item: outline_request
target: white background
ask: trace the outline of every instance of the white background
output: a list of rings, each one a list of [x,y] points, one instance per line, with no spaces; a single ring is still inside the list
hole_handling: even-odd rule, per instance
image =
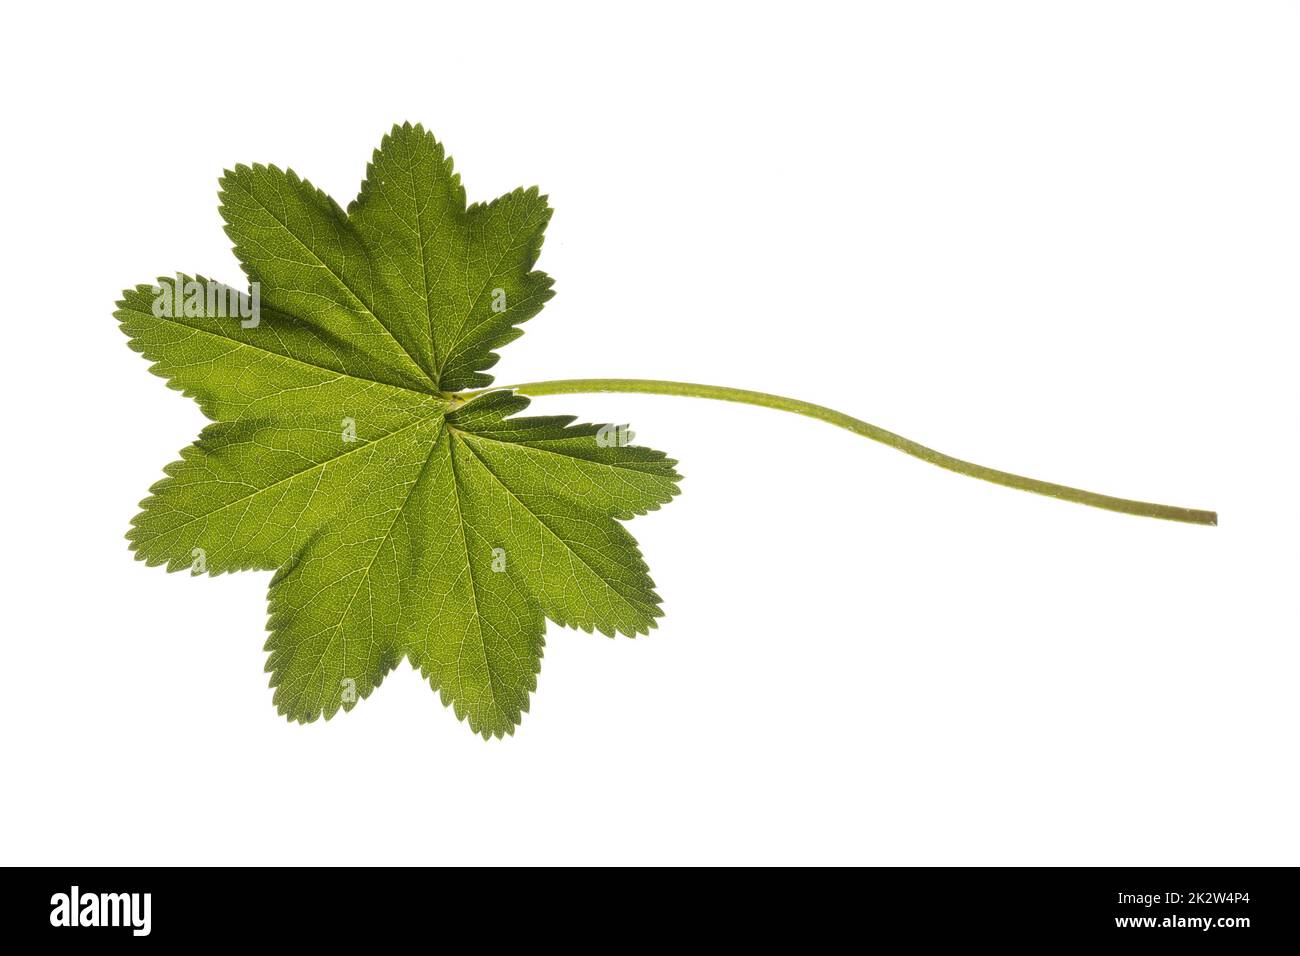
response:
[[[6,863],[534,863],[1297,864],[1297,267],[1300,257],[1300,11],[1286,3],[719,5],[361,4],[26,5],[5,10],[3,195],[4,315],[0,860]],[[263,660],[266,573],[195,579],[133,562],[123,537],[137,502],[203,421],[128,349],[110,314],[121,289],[180,269],[240,280],[216,210],[216,176],[238,161],[289,164],[347,205],[383,132],[399,121],[422,122],[449,146],[474,200],[539,183],[556,209],[541,260],[559,293],[500,362],[498,383],[577,376],[666,377],[769,390],[831,405],[966,459],[1104,492],[1220,511],[1217,529],[1105,513],[956,477],[820,423],[750,407],[660,397],[566,396],[534,407],[623,422],[682,461],[683,496],[633,525],[666,603],[661,629],[634,642],[551,628],[533,707],[514,738],[487,743],[469,733],[406,666],[352,713],[302,728],[275,716]]]

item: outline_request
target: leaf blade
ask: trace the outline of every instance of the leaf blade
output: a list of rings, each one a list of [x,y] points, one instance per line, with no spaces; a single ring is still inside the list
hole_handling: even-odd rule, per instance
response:
[[[192,287],[203,302],[220,284],[182,275],[125,291],[115,314],[130,343],[172,387],[193,398],[212,422],[154,486],[127,534],[138,559],[181,571],[200,552],[208,574],[253,568],[277,571],[270,584],[266,667],[278,712],[301,723],[352,709],[406,657],[472,731],[488,738],[511,734],[529,708],[543,654],[546,620],[610,635],[647,633],[661,612],[645,562],[622,522],[659,508],[677,493],[675,462],[658,452],[602,439],[611,427],[575,423],[572,416],[520,416],[530,401],[506,390],[464,397],[442,391],[486,385],[499,348],[551,297],[551,279],[533,269],[551,209],[537,190],[518,190],[485,205],[469,206],[444,150],[422,128],[406,125],[385,136],[350,216],[304,179],[270,166],[237,167],[222,179],[222,212],[239,258],[265,305],[255,322],[202,310],[158,313],[154,302],[165,286],[176,303]],[[503,308],[488,306],[501,293]]]

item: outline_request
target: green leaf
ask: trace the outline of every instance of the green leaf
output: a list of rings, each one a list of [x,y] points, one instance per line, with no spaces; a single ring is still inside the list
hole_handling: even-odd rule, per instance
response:
[[[352,708],[406,657],[472,729],[486,737],[514,732],[537,681],[546,620],[608,635],[646,633],[662,612],[645,564],[623,521],[659,507],[677,493],[676,463],[657,451],[626,444],[612,427],[574,423],[573,417],[522,417],[529,400],[505,390],[462,395],[459,390],[490,385],[496,353],[551,296],[549,277],[533,270],[550,210],[534,188],[470,208],[440,144],[420,128],[407,125],[387,135],[349,212],[292,172],[265,166],[239,167],[222,177],[222,211],[238,257],[260,296],[257,319],[241,319],[255,300],[246,292],[236,306],[212,308],[227,290],[208,278],[180,276],[127,290],[115,313],[131,343],[172,386],[193,397],[212,422],[164,473],[127,534],[137,558],[172,571],[277,570],[270,587],[268,668],[279,712],[301,722]]]

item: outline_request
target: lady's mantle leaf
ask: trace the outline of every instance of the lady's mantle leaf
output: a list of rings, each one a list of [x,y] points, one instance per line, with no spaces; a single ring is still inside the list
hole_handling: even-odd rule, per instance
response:
[[[623,443],[623,432],[562,417],[515,417],[529,402],[507,391],[482,393],[465,403],[451,392],[489,385],[496,353],[551,296],[549,277],[533,270],[550,210],[534,188],[467,208],[458,176],[432,135],[408,124],[386,136],[348,213],[297,175],[266,166],[238,167],[222,179],[222,211],[237,254],[260,295],[260,313],[251,319],[209,307],[226,289],[210,280],[182,276],[127,290],[116,314],[133,347],[214,421],[151,490],[128,536],[138,559],[207,574],[253,568],[278,570],[270,587],[268,666],[279,712],[303,722],[351,708],[407,657],[475,731],[487,736],[511,733],[526,710],[540,664],[545,619],[606,635],[646,633],[662,612],[639,550],[621,522],[659,507],[677,493],[676,464],[661,453]]]

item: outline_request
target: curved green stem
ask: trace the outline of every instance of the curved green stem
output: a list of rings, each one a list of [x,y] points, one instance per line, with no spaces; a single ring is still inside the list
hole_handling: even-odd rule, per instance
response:
[[[1119,498],[1021,476],[968,462],[939,452],[872,424],[820,405],[762,392],[701,384],[641,379],[612,379],[596,378],[559,380],[527,383],[507,387],[516,392],[530,396],[602,392],[643,393],[683,396],[745,403],[799,414],[835,425],[947,470],[997,484],[1098,508],[1134,515],[1202,525],[1217,525],[1217,514],[1213,512]]]

